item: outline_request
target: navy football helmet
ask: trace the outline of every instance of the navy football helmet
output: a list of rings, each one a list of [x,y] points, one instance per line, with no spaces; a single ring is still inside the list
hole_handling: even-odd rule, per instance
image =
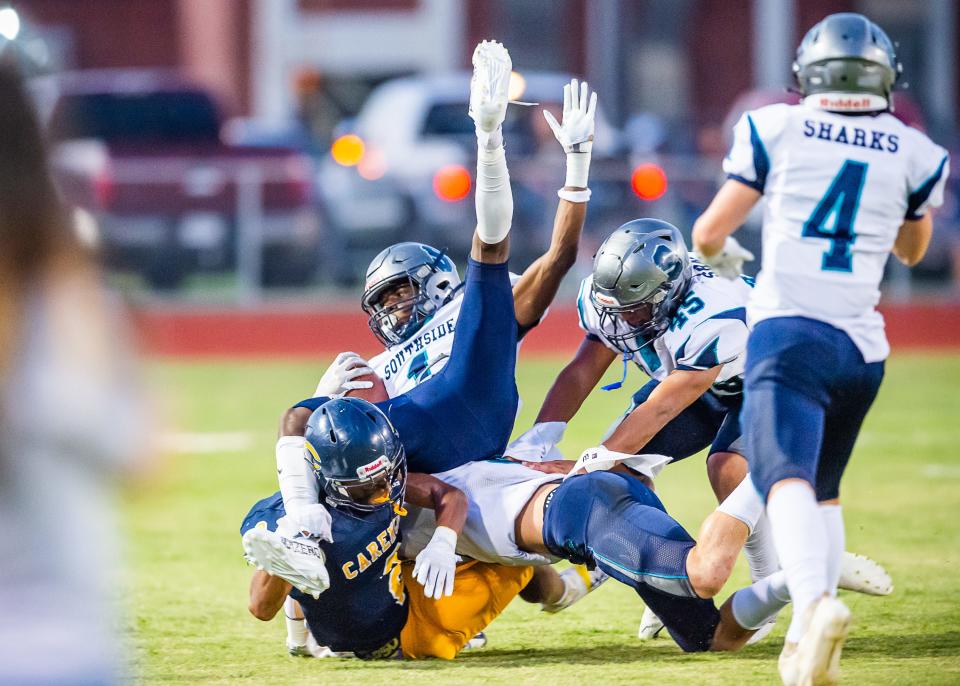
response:
[[[646,218],[631,221],[621,226],[604,241],[595,256],[590,296],[591,302],[598,314],[606,337],[623,353],[635,352],[666,330],[675,311],[686,295],[692,276],[692,269],[687,249],[678,229],[668,222]]]
[[[401,242],[386,248],[373,259],[367,270],[361,305],[369,317],[369,326],[377,338],[387,347],[405,341],[417,332],[435,311],[453,299],[460,291],[462,284],[455,265],[443,252],[425,244],[414,242]],[[384,304],[385,295],[404,285],[409,286],[409,293],[401,300]]]
[[[306,445],[314,472],[323,485],[326,502],[332,506],[348,508],[362,512],[370,512],[389,507],[399,511],[402,507],[406,478],[406,462],[404,449],[398,434],[386,415],[374,405],[362,399],[348,397],[329,400],[314,411],[308,420],[305,435]]]

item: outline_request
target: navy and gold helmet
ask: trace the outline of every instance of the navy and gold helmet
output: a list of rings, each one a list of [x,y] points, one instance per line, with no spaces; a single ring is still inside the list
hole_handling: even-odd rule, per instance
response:
[[[386,346],[396,345],[406,340],[416,333],[437,309],[449,302],[460,292],[461,281],[455,265],[451,259],[441,251],[428,245],[415,242],[401,242],[393,245],[380,252],[372,261],[367,270],[361,305],[369,317],[369,326],[377,338]],[[404,286],[408,287],[403,297],[392,302],[385,302],[386,295]]]
[[[679,229],[667,222],[650,218],[632,220],[621,226],[602,243],[594,259],[590,300],[598,314],[606,338],[624,353],[635,352],[665,331],[675,311],[685,296],[692,277],[692,269],[687,249]]]
[[[404,449],[398,433],[384,413],[374,405],[362,399],[348,397],[329,400],[314,411],[307,422],[305,438],[312,468],[323,485],[326,502],[335,507],[344,507],[363,512],[370,512],[389,507],[401,511],[406,480],[406,462]]]

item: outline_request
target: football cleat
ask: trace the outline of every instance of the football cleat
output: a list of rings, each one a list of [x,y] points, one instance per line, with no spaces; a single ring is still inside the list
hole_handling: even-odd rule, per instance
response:
[[[644,641],[655,639],[664,628],[664,624],[654,612],[647,606],[644,611],[638,631],[638,636],[639,640]]]
[[[609,579],[608,575],[598,568],[590,570],[584,565],[574,565],[558,573],[564,584],[565,590],[561,598],[553,604],[542,604],[541,610],[548,613],[556,613],[569,607],[597,588]]]
[[[778,662],[779,671],[784,686],[834,686],[839,681],[839,662],[843,645],[849,632],[851,613],[843,603],[835,598],[824,596],[807,611],[808,620],[806,629],[799,643],[785,643]]]
[[[483,41],[477,45],[472,58],[473,68],[470,91],[469,115],[475,122],[478,130],[489,134],[497,130],[504,121],[508,100],[508,89],[512,66],[512,62],[508,50],[497,41]]]
[[[865,594],[881,596],[891,594],[894,588],[891,577],[880,564],[865,556],[844,551],[838,588]]]
[[[252,528],[244,534],[242,540],[245,553],[244,557],[249,563],[273,576],[284,579],[303,592],[317,598],[329,587],[330,583],[328,574],[324,564],[325,558],[318,544],[306,538],[289,538],[263,528]]]
[[[483,648],[487,645],[488,641],[486,634],[481,631],[468,641],[462,650],[474,650]]]

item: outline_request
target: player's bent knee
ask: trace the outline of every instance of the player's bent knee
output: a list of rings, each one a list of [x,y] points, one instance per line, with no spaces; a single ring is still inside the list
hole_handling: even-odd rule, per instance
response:
[[[257,598],[251,598],[248,607],[249,612],[257,619],[263,621],[271,621],[276,615],[279,609],[272,604]]]
[[[705,599],[714,597],[721,591],[729,578],[736,561],[736,552],[712,553],[708,551],[699,550],[700,546],[696,546],[691,552],[687,561],[687,572],[691,585],[698,596]]]

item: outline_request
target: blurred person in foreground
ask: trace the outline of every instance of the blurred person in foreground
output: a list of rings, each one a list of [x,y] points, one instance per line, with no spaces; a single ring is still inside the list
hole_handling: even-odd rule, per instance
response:
[[[143,463],[143,415],[140,395],[130,380],[132,360],[122,343],[109,299],[100,285],[97,270],[75,238],[69,215],[59,200],[50,176],[40,130],[21,77],[8,65],[0,64],[0,257],[0,550],[0,605],[5,613],[0,625],[0,684],[111,684],[122,680],[110,593],[117,565],[115,524],[113,518],[114,478]]]

